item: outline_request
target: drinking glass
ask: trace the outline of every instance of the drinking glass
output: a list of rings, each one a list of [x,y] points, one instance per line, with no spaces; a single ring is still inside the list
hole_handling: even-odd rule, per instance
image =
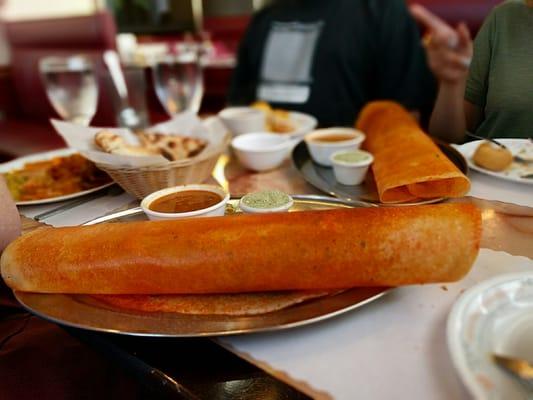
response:
[[[184,111],[192,111],[196,113],[199,111],[204,91],[203,82],[203,73],[197,51],[188,51],[177,55],[165,55],[156,60],[152,70],[154,84],[158,98],[169,115],[171,116]]]
[[[144,128],[150,125],[149,116],[146,98],[146,84],[145,71],[144,67],[134,65],[122,66],[122,69],[127,90],[127,106],[132,108],[138,120],[137,126],[133,126],[124,124],[124,118],[121,118],[121,112],[124,112],[124,101],[118,93],[110,74],[103,74],[103,87],[107,89],[106,93],[109,93],[116,118],[116,126],[129,128],[133,130]]]
[[[93,63],[89,58],[79,55],[67,57],[48,57],[44,58],[39,61],[39,68],[41,76],[48,98],[56,111],[62,119],[83,125],[88,126],[96,111],[98,94],[98,87],[95,76]]]

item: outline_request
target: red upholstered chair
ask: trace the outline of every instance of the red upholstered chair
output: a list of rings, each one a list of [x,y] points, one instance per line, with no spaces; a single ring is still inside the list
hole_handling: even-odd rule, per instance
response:
[[[97,112],[92,123],[100,125],[113,125],[115,120],[109,88],[103,83],[104,69],[101,55],[105,50],[115,48],[116,27],[111,14],[105,12],[87,16],[11,22],[6,24],[7,39],[11,47],[11,64],[8,83],[4,76],[2,87],[9,88],[8,105],[4,96],[0,96],[1,106],[5,113],[5,118],[0,121],[0,151],[13,157],[64,146],[63,140],[57,135],[48,121],[50,117],[58,117],[47,98],[38,70],[38,62],[40,58],[53,55],[86,54],[95,60],[99,84],[99,96]]]
[[[103,81],[105,68],[101,56],[104,50],[115,48],[116,27],[112,15],[107,12],[103,12],[88,16],[12,22],[6,25],[7,38],[11,48],[11,71],[13,84],[22,117],[39,120],[47,120],[52,116],[56,115],[47,98],[38,70],[38,62],[42,57],[57,55],[85,54],[94,59],[98,77],[100,90],[98,108],[94,123],[114,124],[113,110],[107,88]]]

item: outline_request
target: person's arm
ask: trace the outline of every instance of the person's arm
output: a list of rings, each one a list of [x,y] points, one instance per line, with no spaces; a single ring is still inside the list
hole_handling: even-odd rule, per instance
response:
[[[479,83],[479,75],[484,75],[488,73],[488,61],[481,56],[472,59],[473,50],[472,41],[468,29],[464,23],[459,24],[455,30],[422,7],[415,5],[411,7],[411,14],[430,31],[424,42],[428,58],[428,65],[439,82],[439,88],[433,111],[430,119],[429,130],[432,135],[450,142],[460,142],[464,141],[466,131],[475,132],[483,117],[483,108],[486,91],[485,82],[486,76],[480,80],[484,83]],[[468,92],[473,88],[476,94],[472,99]],[[469,76],[469,67],[471,59],[472,63]]]
[[[21,229],[21,221],[16,207],[5,182],[3,177],[0,174],[0,252],[13,240],[20,235]]]
[[[463,81],[455,84],[440,83],[436,101],[430,120],[429,127],[429,132],[434,136],[449,142],[454,142],[458,143],[464,140],[466,128],[465,103],[463,99],[465,85]]]

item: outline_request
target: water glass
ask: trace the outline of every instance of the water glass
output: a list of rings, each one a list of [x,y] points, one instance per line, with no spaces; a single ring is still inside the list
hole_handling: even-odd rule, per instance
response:
[[[39,61],[39,68],[43,84],[45,88],[48,98],[56,111],[62,119],[83,125],[88,126],[96,111],[98,95],[98,87],[95,75],[93,63],[89,58],[81,55],[66,57],[48,57],[44,58]]]
[[[127,89],[128,96],[127,101],[128,106],[132,108],[139,119],[138,128],[144,128],[150,125],[146,94],[146,85],[145,70],[142,66],[130,65],[122,67],[124,77]],[[111,99],[114,112],[116,116],[116,122],[117,126],[124,126],[123,121],[120,117],[120,112],[124,110],[124,102],[120,97],[109,73],[106,73],[103,77],[103,83]]]
[[[203,82],[203,73],[197,51],[188,51],[177,55],[166,55],[156,60],[152,70],[154,84],[158,98],[169,115],[171,116],[184,111],[192,111],[196,113],[199,111],[204,91]]]

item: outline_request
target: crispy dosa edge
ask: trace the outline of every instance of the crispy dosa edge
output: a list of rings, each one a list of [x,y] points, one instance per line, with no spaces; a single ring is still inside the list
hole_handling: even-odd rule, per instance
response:
[[[17,256],[23,255],[24,251],[18,251],[18,249],[25,246],[28,241],[31,241],[34,236],[38,236],[45,233],[48,229],[54,229],[49,227],[43,227],[24,234],[13,241],[5,248],[0,257],[0,274],[7,286],[13,289],[24,291],[31,291],[32,287],[25,284],[27,283],[25,277],[28,272],[26,268],[20,268],[24,263],[19,262]]]
[[[313,299],[330,295],[339,291],[325,291],[300,291],[233,294],[179,295],[91,295],[90,297],[111,307],[121,310],[149,313],[169,313],[203,315],[221,315],[238,316],[263,314],[280,310]]]

